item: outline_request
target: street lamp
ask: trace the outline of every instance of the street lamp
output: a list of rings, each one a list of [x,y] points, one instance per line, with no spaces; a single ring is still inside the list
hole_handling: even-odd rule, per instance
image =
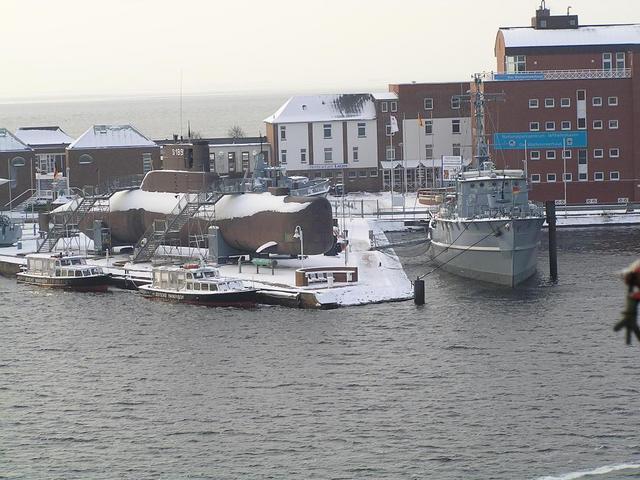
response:
[[[293,238],[300,239],[300,250],[301,268],[304,268],[304,261],[303,240],[303,231],[302,229],[299,225],[295,227]]]

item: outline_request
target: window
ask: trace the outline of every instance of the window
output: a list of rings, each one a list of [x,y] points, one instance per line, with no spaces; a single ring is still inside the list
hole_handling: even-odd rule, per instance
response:
[[[540,127],[539,126],[539,122],[530,122],[529,125],[529,130],[532,131],[539,131]]]
[[[241,152],[242,166],[242,171],[244,172],[248,172],[250,168],[249,156],[249,152],[244,151],[246,152]]]
[[[564,149],[563,152],[562,157],[565,159],[571,159],[572,157],[572,151],[568,149]]]
[[[604,173],[602,172],[594,172],[594,180],[597,181],[603,181],[604,179]]]
[[[587,181],[587,173],[586,173],[583,172],[578,174],[578,180],[581,181]]]
[[[556,105],[555,104],[554,98],[545,98],[545,108],[552,108]]]
[[[354,146],[352,152],[352,157],[354,162],[358,162],[359,160],[359,156],[358,158],[359,152],[358,147],[356,146]]]
[[[587,163],[587,150],[583,149],[579,149],[581,150],[578,150],[578,164],[581,165],[586,165]]]
[[[323,136],[325,139],[329,139],[332,138],[332,125],[330,124],[324,124],[323,127]]]
[[[378,172],[377,169],[373,169],[369,171],[369,176],[372,177],[376,177],[378,176]]]
[[[556,174],[554,173],[548,173],[547,176],[547,182],[552,183],[556,182]]]
[[[531,177],[531,182],[534,183],[540,183],[540,174],[532,174]]]
[[[432,110],[433,108],[433,98],[425,98],[424,101],[424,109],[427,110]]]
[[[280,126],[280,140],[286,140],[286,126]]]
[[[601,120],[594,120],[593,123],[593,129],[598,130],[602,130],[603,128],[603,121]]]
[[[460,97],[458,96],[452,96],[451,99],[451,108],[454,109],[460,109]]]
[[[431,120],[425,120],[425,133],[426,135],[430,135],[433,134],[433,121]]]
[[[586,99],[586,90],[577,90],[576,92],[578,102],[579,101],[585,101]]]
[[[616,69],[625,69],[625,53],[623,52],[616,52]]]
[[[457,143],[454,143],[452,146],[452,155],[455,156],[461,156],[461,144]]]
[[[307,163],[307,152],[306,148],[302,148],[301,150],[300,148],[300,162],[304,164],[305,163]]]
[[[429,144],[425,145],[425,158],[428,159],[432,159],[433,157],[433,146],[432,144]]]
[[[382,102],[381,105],[381,111],[386,113],[388,110],[388,103],[386,102]]]
[[[358,172],[358,176],[361,177],[366,178],[367,176],[367,171],[365,170],[359,170]]]
[[[281,158],[280,160],[281,164],[286,164],[287,162],[287,150],[281,150]]]
[[[598,107],[602,106],[603,102],[602,97],[593,97],[592,100],[592,106],[597,107]]]
[[[366,136],[366,124],[364,123],[358,123],[357,125],[358,133],[358,137],[361,138],[365,138]]]
[[[145,174],[152,170],[153,170],[152,155],[151,153],[144,153],[142,154],[143,166],[143,173]]]
[[[390,111],[392,112],[396,112],[397,110],[397,102],[393,101],[391,102],[390,103]]]
[[[539,160],[540,158],[540,151],[533,150],[529,152],[530,161],[531,160]]]
[[[507,56],[505,59],[505,69],[507,73],[515,73],[522,72],[526,71],[526,57],[523,55],[517,55],[513,56]]]
[[[324,161],[327,163],[331,163],[333,160],[332,152],[332,148],[324,148]]]
[[[561,107],[563,108],[567,108],[571,106],[571,99],[569,98],[561,98]]]
[[[571,130],[571,122],[569,121],[562,121],[561,124],[561,129],[564,130]]]
[[[357,176],[357,171],[353,170],[350,170],[348,173],[348,177],[351,178],[356,178]]]
[[[391,125],[390,124],[386,124],[385,127],[385,131],[387,136],[392,136],[391,127]]]
[[[546,153],[546,159],[551,160],[555,160],[556,158],[556,151],[554,150],[547,150]]]
[[[615,181],[619,181],[620,177],[619,172],[617,171],[611,171],[610,174],[610,180]]]
[[[612,61],[612,53],[608,52],[602,54],[602,66],[603,70],[612,70],[613,66]]]
[[[611,106],[617,106],[618,104],[618,97],[616,96],[612,96],[608,97],[608,105]]]
[[[553,121],[549,121],[545,122],[545,130],[550,131],[556,130],[555,129],[555,122]]]
[[[390,161],[391,160],[395,160],[395,149],[392,147],[388,146],[387,148],[386,146],[386,160]]]
[[[577,122],[577,128],[580,129],[586,129],[586,119],[584,118],[579,118]]]
[[[596,158],[603,158],[604,156],[604,150],[600,148],[596,149],[594,149],[593,153],[593,157]]]
[[[619,126],[618,121],[619,120],[609,120],[608,125],[609,129],[618,129]]]
[[[564,173],[564,182],[572,182],[572,173]]]
[[[619,153],[619,148],[610,148],[609,151],[609,157],[612,158],[619,158],[620,152]]]
[[[452,133],[455,134],[460,134],[461,130],[460,129],[460,120],[458,119],[454,119],[456,120],[452,120]]]
[[[539,100],[536,98],[532,99],[529,99],[529,108],[532,109],[539,108]]]
[[[236,171],[236,156],[235,152],[228,152],[228,173],[235,173]],[[284,150],[285,154],[286,156],[286,150]]]

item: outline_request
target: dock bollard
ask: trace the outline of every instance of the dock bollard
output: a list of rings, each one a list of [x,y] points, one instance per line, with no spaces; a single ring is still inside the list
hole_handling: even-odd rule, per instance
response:
[[[424,305],[425,301],[425,289],[424,280],[419,279],[419,276],[414,282],[414,301],[415,305]]]

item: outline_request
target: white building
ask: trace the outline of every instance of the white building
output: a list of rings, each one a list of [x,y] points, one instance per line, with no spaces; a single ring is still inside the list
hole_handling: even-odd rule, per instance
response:
[[[265,120],[268,140],[273,149],[275,164],[285,166],[289,175],[301,175],[317,178],[322,177],[331,178],[336,183],[344,183],[347,191],[376,191],[380,189],[380,182],[378,174],[378,154],[376,112],[374,100],[371,94],[338,94],[332,95],[298,96],[290,98],[279,110]]]

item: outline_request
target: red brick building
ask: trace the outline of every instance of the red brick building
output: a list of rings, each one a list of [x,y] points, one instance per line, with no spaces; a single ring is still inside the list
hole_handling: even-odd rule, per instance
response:
[[[530,27],[499,28],[495,46],[497,70],[484,84],[484,93],[504,93],[504,102],[488,103],[486,121],[491,157],[497,165],[518,168],[526,167],[533,186],[531,196],[535,200],[555,200],[559,203],[621,203],[640,201],[640,135],[634,134],[640,125],[640,24],[600,25],[580,25],[576,15],[552,16],[547,8],[539,8]]]

